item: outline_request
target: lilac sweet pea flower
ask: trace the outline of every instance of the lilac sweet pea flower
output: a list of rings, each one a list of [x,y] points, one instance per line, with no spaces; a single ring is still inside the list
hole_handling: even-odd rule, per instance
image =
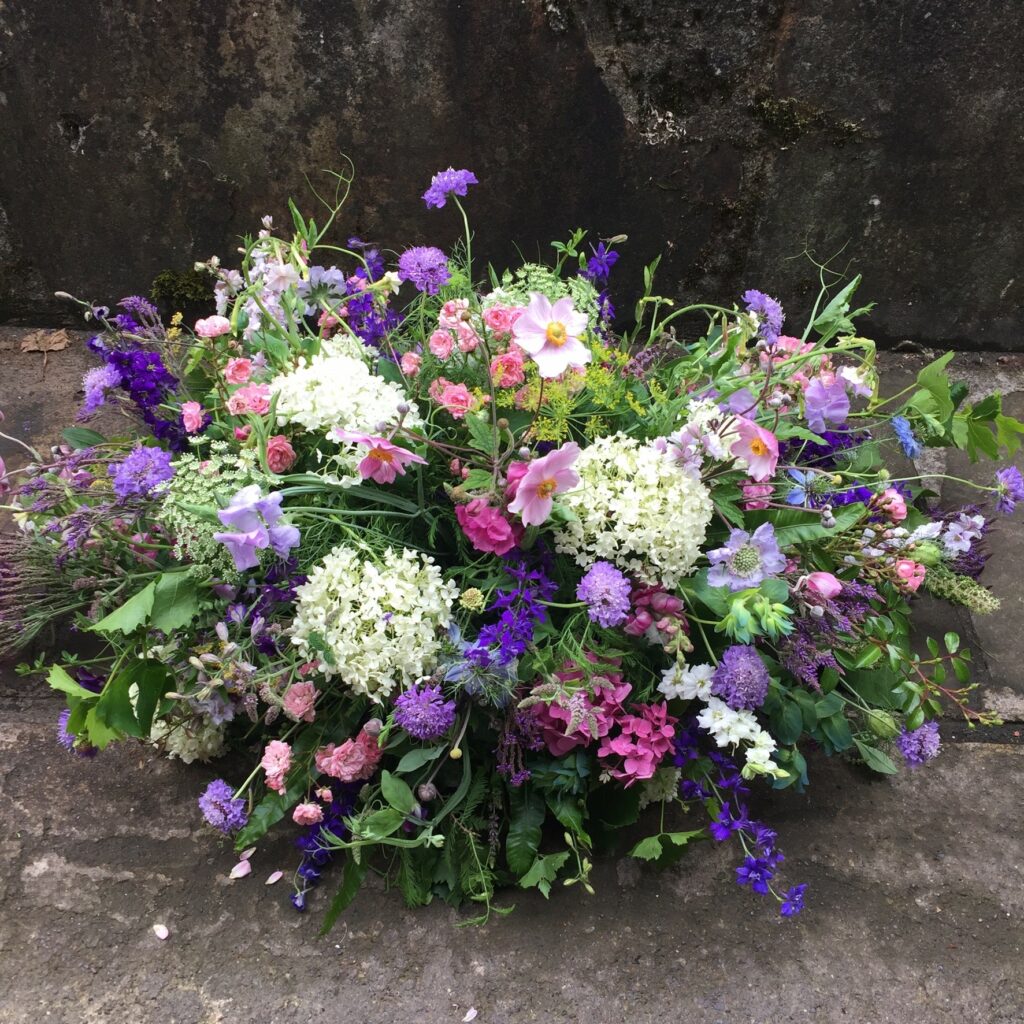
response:
[[[234,531],[213,534],[214,538],[228,547],[238,571],[254,568],[259,564],[258,551],[269,546],[280,557],[284,558],[292,548],[300,543],[299,529],[289,524],[280,524],[282,495],[276,491],[264,496],[258,485],[252,484],[242,488],[236,492],[227,508],[218,512],[218,517],[225,526],[234,527]]]
[[[816,377],[810,383],[804,392],[805,414],[809,428],[819,434],[826,429],[826,422],[834,424],[845,424],[850,408],[849,396],[841,380],[837,380],[827,386],[820,378]]]

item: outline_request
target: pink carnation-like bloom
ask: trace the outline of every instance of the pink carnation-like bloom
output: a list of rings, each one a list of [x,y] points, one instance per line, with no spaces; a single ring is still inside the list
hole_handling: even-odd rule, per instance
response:
[[[469,300],[464,298],[447,300],[443,305],[439,314],[438,321],[440,327],[452,330],[456,330],[460,324],[464,322],[469,305]]]
[[[516,322],[524,311],[522,307],[508,307],[500,304],[496,304],[483,311],[482,316],[485,326],[494,334],[496,341],[504,341],[508,339]]]
[[[569,441],[561,447],[532,462],[518,484],[515,499],[509,504],[509,511],[519,513],[523,524],[527,526],[540,525],[546,521],[551,513],[554,495],[575,487],[579,482],[579,475],[571,468],[580,454],[579,444]]]
[[[523,353],[519,350],[514,348],[507,352],[496,356],[490,362],[490,372],[494,386],[498,388],[505,388],[516,387],[525,381]]]
[[[283,792],[285,788],[285,777],[291,765],[291,748],[288,743],[278,740],[274,740],[267,743],[261,762],[261,766],[266,774],[266,786],[278,792]]]
[[[439,329],[432,332],[428,341],[428,348],[432,355],[442,361],[446,361],[451,355],[454,349],[454,340],[450,331]]]
[[[593,695],[586,689],[578,689],[565,704],[540,702],[531,708],[542,733],[542,737],[549,752],[555,757],[561,757],[577,747],[586,745],[607,735],[613,725],[616,715],[623,712],[622,703],[632,690],[631,684],[624,682],[620,672],[603,670],[618,668],[618,662],[601,663],[593,654],[587,654],[594,668],[591,678],[593,682]],[[554,675],[559,681],[569,683],[583,681],[584,675],[583,669],[567,667]],[[566,731],[575,710],[584,712],[582,721],[572,733],[567,735]],[[595,728],[592,736],[588,719],[593,717]],[[606,682],[598,682],[593,678],[598,673]]]
[[[605,737],[598,749],[598,756],[613,778],[624,780],[625,789],[640,780],[651,779],[660,763],[671,750],[677,719],[669,715],[667,703],[661,702],[656,704],[632,705],[633,714],[622,714],[616,717],[614,724],[619,730],[616,735]]]
[[[315,712],[314,708],[317,692],[313,682],[300,682],[291,685],[284,694],[283,703],[283,710],[288,717],[295,721],[313,722],[315,718]]]
[[[646,635],[653,642],[664,644],[666,638],[673,636],[682,628],[685,633],[689,634],[689,625],[685,617],[683,601],[659,585],[637,585],[630,594],[632,609],[622,628],[629,635],[639,637]]]
[[[743,417],[736,417],[736,425],[740,437],[730,448],[731,454],[744,459],[748,463],[750,477],[756,482],[760,483],[769,479],[774,475],[779,455],[778,441],[772,432]]]
[[[231,332],[231,326],[230,322],[225,316],[215,315],[204,319],[197,320],[195,327],[195,332],[197,336],[204,338],[214,338],[225,334]]]
[[[438,377],[429,387],[428,392],[431,398],[445,409],[456,419],[462,419],[476,404],[473,395],[464,384],[455,384],[442,377]]]
[[[899,559],[896,564],[896,572],[899,584],[906,590],[910,592],[916,592],[925,578],[926,572],[926,567],[910,559]]]
[[[251,425],[247,424],[243,426],[234,428],[234,436],[236,440],[243,442],[247,440],[252,430]]]
[[[188,401],[183,403],[181,408],[182,414],[182,423],[187,433],[194,433],[198,431],[202,428],[204,416],[204,412],[200,403],[193,401]]]
[[[769,503],[765,499],[771,496],[774,488],[769,484],[759,484],[748,481],[743,484],[742,490],[744,501],[743,506],[744,510],[761,510],[769,507]]]
[[[400,368],[403,374],[407,376],[415,376],[419,373],[422,362],[422,357],[417,353],[411,352],[407,352],[402,355],[400,362]]]
[[[295,823],[299,825],[306,826],[316,824],[323,820],[323,810],[318,804],[311,802],[306,802],[297,805],[293,811],[292,818]]]
[[[489,506],[483,498],[477,498],[465,505],[457,505],[455,511],[456,517],[464,533],[477,550],[503,556],[516,545],[522,536],[522,528],[509,522],[499,509]]]
[[[248,382],[252,375],[253,364],[251,360],[247,358],[230,358],[227,363],[224,372],[224,377],[227,382],[233,384],[244,384]]]
[[[263,415],[269,411],[270,401],[270,390],[267,384],[247,384],[234,392],[228,400],[227,405],[228,410],[231,415],[238,415],[249,413]]]
[[[374,773],[383,753],[376,738],[363,730],[353,739],[349,739],[339,746],[331,744],[315,752],[314,759],[317,770],[343,782],[350,782],[369,779]]]
[[[578,337],[585,332],[588,323],[586,315],[575,311],[571,297],[564,297],[553,303],[541,293],[531,292],[529,304],[513,326],[513,335],[516,343],[532,357],[542,378],[556,378],[572,366],[580,367],[591,361],[592,354]]]
[[[842,582],[831,573],[820,571],[811,573],[806,577],[805,584],[808,590],[820,597],[830,601],[842,591]]]
[[[365,446],[369,449],[367,454],[359,463],[357,469],[362,479],[371,479],[380,484],[392,484],[399,475],[405,475],[405,466],[411,463],[426,464],[426,459],[394,444],[385,438],[352,432],[336,428],[331,434],[335,439]]]
[[[894,488],[888,488],[874,500],[878,506],[889,518],[893,523],[899,523],[906,519],[908,512],[905,500],[902,494]]]
[[[296,453],[287,438],[283,435],[272,435],[267,442],[267,465],[274,474],[282,474],[292,467],[296,459]]]

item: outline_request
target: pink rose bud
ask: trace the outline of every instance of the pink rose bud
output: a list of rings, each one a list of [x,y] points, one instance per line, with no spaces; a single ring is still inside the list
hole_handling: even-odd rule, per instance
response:
[[[252,374],[252,363],[250,359],[246,358],[233,358],[228,360],[225,368],[224,375],[226,381],[232,384],[244,384],[248,382]]]
[[[323,820],[323,810],[317,803],[307,802],[296,806],[293,812],[292,818],[295,823],[303,826],[317,824]]]
[[[244,441],[248,439],[252,429],[250,425],[246,425],[246,426],[234,428],[234,435],[236,440],[240,441]]]
[[[907,559],[900,559],[896,564],[896,571],[899,583],[907,590],[911,592],[916,592],[925,578],[926,568],[913,560]]]
[[[408,376],[415,376],[419,372],[422,362],[422,358],[418,353],[408,352],[402,355],[400,363],[400,367],[403,373]]]
[[[876,500],[879,506],[893,522],[898,523],[906,519],[907,515],[907,508],[905,500],[901,493],[894,488],[887,488]]]
[[[286,437],[282,435],[274,435],[267,440],[267,463],[271,471],[277,474],[285,473],[294,463],[296,459],[295,451]]]
[[[333,793],[331,789],[325,787],[316,791],[317,798],[324,803],[329,804],[333,802]]]
[[[225,317],[217,315],[208,318],[196,320],[195,328],[195,332],[197,336],[205,338],[214,338],[225,334],[231,332],[231,326],[230,321]]]
[[[813,572],[806,577],[806,587],[812,593],[826,600],[830,600],[837,596],[842,590],[842,584],[839,579],[829,572]]]

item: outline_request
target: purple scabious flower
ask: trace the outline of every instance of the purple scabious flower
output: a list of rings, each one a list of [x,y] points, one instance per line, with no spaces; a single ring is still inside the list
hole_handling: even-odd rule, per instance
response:
[[[473,172],[466,169],[456,170],[450,166],[447,170],[440,171],[432,177],[430,186],[425,192],[422,197],[427,208],[443,208],[446,204],[449,195],[466,196],[469,185],[478,184],[478,180]]]
[[[419,246],[408,249],[400,256],[398,264],[399,277],[403,281],[411,281],[418,290],[430,295],[436,295],[442,286],[448,283],[451,278],[447,258],[441,249]]]
[[[68,730],[67,725],[71,713],[69,709],[65,708],[58,715],[57,736],[58,743],[67,751],[80,757],[87,758],[95,757],[99,749],[90,745],[76,745],[77,736]]]
[[[445,701],[440,685],[420,688],[415,685],[395,699],[394,722],[414,738],[424,741],[436,739],[448,731],[454,722],[456,715],[456,705],[454,700]]]
[[[82,387],[84,394],[83,404],[78,417],[82,419],[92,414],[105,403],[108,391],[121,385],[121,374],[114,366],[107,364],[90,370],[83,376]]]
[[[766,697],[770,681],[768,670],[755,648],[749,645],[732,645],[724,651],[712,678],[712,693],[735,710],[752,710],[760,706]]]
[[[619,253],[605,247],[604,242],[599,242],[596,248],[591,246],[593,255],[587,260],[586,269],[581,275],[595,284],[603,284],[607,282],[612,266],[619,260]]]
[[[903,729],[896,741],[901,754],[908,765],[921,765],[933,759],[939,752],[941,746],[938,721],[928,721],[918,728],[910,731]]]
[[[742,298],[747,311],[758,316],[759,334],[767,345],[774,346],[778,341],[785,316],[780,303],[764,293],[757,290],[751,289],[744,293]]]
[[[1018,502],[1024,501],[1024,479],[1016,466],[1008,466],[996,472],[996,487],[997,495],[996,510],[1002,514],[1012,514]]]
[[[132,497],[149,498],[166,482],[174,475],[171,453],[153,447],[137,446],[122,462],[108,465],[108,474],[113,477],[112,488],[122,503]]]
[[[745,531],[733,529],[726,545],[708,553],[712,566],[708,573],[708,584],[715,587],[727,585],[733,591],[756,587],[765,579],[782,571],[786,564],[786,558],[780,551],[772,523],[764,523],[756,529],[752,535]]]
[[[245,826],[247,821],[246,802],[243,798],[235,798],[233,788],[223,780],[218,779],[211,782],[198,800],[198,805],[206,822],[224,834],[229,835]]]
[[[618,568],[606,561],[596,561],[580,581],[576,593],[578,599],[587,603],[589,618],[603,627],[610,628],[620,625],[628,617],[630,610],[630,595],[632,588],[630,581]]]
[[[850,411],[849,398],[843,381],[837,378],[833,384],[827,386],[820,378],[815,377],[804,391],[805,415],[810,430],[820,433],[825,430],[827,422],[840,426],[845,423]]]
[[[780,908],[780,914],[784,917],[790,917],[798,915],[804,909],[804,896],[807,886],[806,882],[791,887],[786,893]]]
[[[892,416],[890,424],[905,455],[910,459],[916,459],[923,453],[924,447],[915,435],[910,423],[904,416]]]

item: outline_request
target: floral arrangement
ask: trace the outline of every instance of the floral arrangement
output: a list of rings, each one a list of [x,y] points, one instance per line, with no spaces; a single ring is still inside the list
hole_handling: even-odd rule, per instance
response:
[[[801,911],[806,887],[785,874],[775,832],[749,813],[751,787],[805,787],[808,749],[849,757],[884,775],[935,757],[943,708],[960,706],[970,722],[989,720],[968,706],[970,657],[951,632],[917,655],[909,645],[911,602],[920,589],[986,613],[999,603],[979,582],[992,515],[1024,499],[1024,480],[1014,466],[1000,469],[972,507],[940,510],[910,462],[927,447],[958,446],[975,458],[1015,454],[1024,426],[1003,413],[997,394],[973,404],[945,372],[951,353],[928,365],[904,393],[879,397],[873,343],[858,334],[853,281],[823,289],[800,334],[786,334],[780,303],[752,289],[738,306],[676,305],[654,292],[655,260],[631,317],[616,317],[607,285],[622,239],[554,242],[552,263],[480,272],[463,200],[478,180],[469,170],[439,172],[424,195],[426,206],[462,215],[454,245],[406,249],[390,271],[382,252],[365,241],[329,242],[351,180],[340,175],[322,226],[298,213],[287,237],[270,222],[244,243],[237,269],[206,261],[216,311],[189,330],[137,295],[109,309],[82,302],[98,364],[83,380],[82,422],[104,407],[127,414],[121,436],[106,436],[79,422],[51,454],[0,474],[18,528],[0,540],[0,651],[13,652],[51,625],[71,626],[75,652],[21,666],[67,696],[58,739],[81,758],[131,736],[187,763],[232,752],[250,760],[248,777],[209,782],[196,811],[243,854],[232,876],[248,874],[252,847],[282,820],[297,827],[294,907],[303,910],[331,860],[340,862],[328,926],[354,897],[371,865],[397,885],[408,904],[477,902],[484,917],[507,909],[500,887],[590,886],[592,858],[630,828],[632,856],[666,865],[699,839],[738,844],[737,883],[776,901],[784,917]]]

